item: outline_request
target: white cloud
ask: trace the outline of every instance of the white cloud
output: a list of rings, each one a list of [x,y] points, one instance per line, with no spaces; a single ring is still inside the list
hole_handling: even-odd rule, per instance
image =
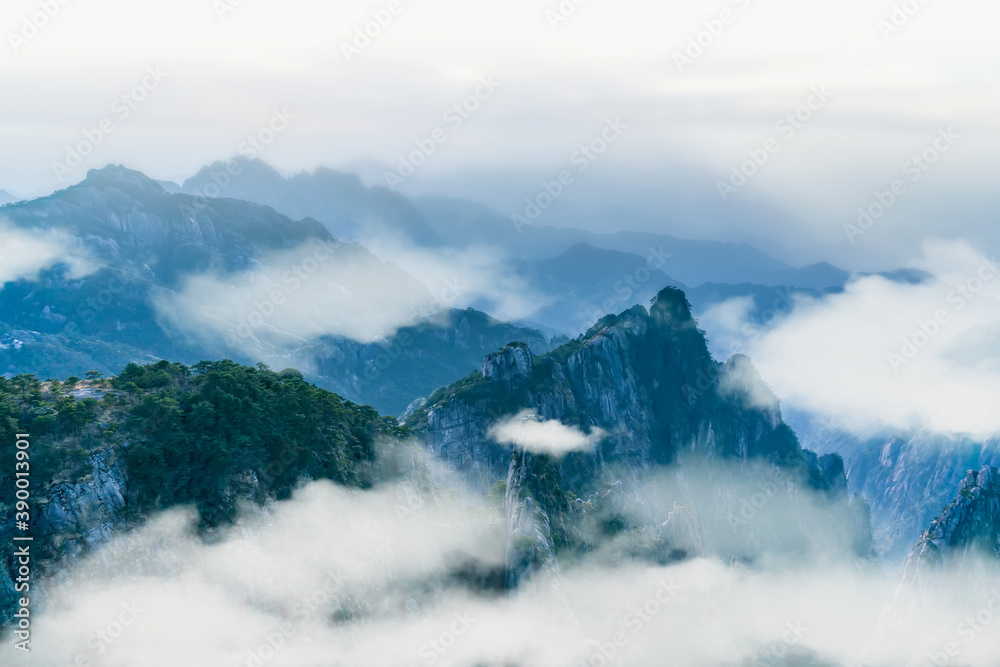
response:
[[[740,325],[735,319],[713,316],[710,323],[731,325],[709,333],[747,352],[764,377],[784,403],[831,419],[840,427],[860,433],[883,427],[906,430],[924,428],[942,432],[983,436],[1000,431],[1000,373],[996,367],[1000,351],[991,343],[1000,329],[1000,266],[964,242],[931,241],[925,244],[925,254],[913,264],[934,274],[940,279],[911,285],[875,276],[854,279],[842,293],[818,299],[798,298],[793,312],[762,331]],[[717,309],[718,313],[736,313],[746,304],[734,303]],[[966,349],[970,341],[978,345],[973,355]]]
[[[491,427],[488,436],[501,443],[516,445],[530,452],[548,454],[559,456],[575,451],[589,451],[604,437],[604,431],[594,426],[588,434],[573,426],[567,426],[556,420],[541,421],[534,410],[523,410],[516,415],[501,421]]]
[[[286,352],[325,335],[346,337],[362,342],[379,340],[437,310],[434,300],[423,285],[391,264],[383,263],[358,245],[315,241],[291,250],[263,256],[247,270],[232,274],[210,273],[187,277],[180,292],[163,292],[153,298],[163,323],[211,346],[224,342],[253,356],[266,352]]]
[[[49,582],[50,606],[32,610],[32,662],[47,665],[99,664],[114,667],[226,666],[275,667],[327,664],[464,667],[474,664],[513,664],[576,667],[582,665],[700,665],[769,664],[776,658],[801,652],[824,664],[907,664],[944,650],[948,643],[958,640],[962,662],[975,667],[993,667],[1000,640],[991,627],[971,635],[956,633],[964,619],[981,611],[1000,588],[997,578],[977,580],[982,589],[969,594],[967,574],[941,581],[947,585],[931,591],[925,617],[891,633],[878,629],[884,606],[895,590],[896,576],[846,565],[801,563],[782,571],[706,557],[671,566],[603,565],[590,558],[564,563],[556,589],[543,585],[494,596],[474,595],[444,575],[457,552],[473,556],[487,567],[503,565],[505,524],[458,489],[442,495],[402,493],[401,489],[349,490],[326,483],[312,483],[289,500],[252,515],[208,545],[192,537],[193,515],[179,510],[162,515],[140,530],[120,537]],[[18,654],[8,637],[0,646],[0,663],[17,664]],[[698,493],[712,486],[693,473],[687,484]],[[794,502],[782,525],[787,529],[809,515],[794,517]]]
[[[741,346],[741,337],[747,336],[749,316],[756,306],[754,296],[745,296],[728,299],[714,304],[704,311],[698,314],[699,327],[709,333],[709,342],[713,350],[739,350]]]
[[[65,257],[66,251],[63,245],[51,239],[47,233],[20,228],[0,219],[0,290],[5,283],[23,279],[33,279],[37,277],[38,272],[54,265]],[[82,266],[74,265],[71,273],[79,278]]]
[[[462,249],[444,248],[424,248],[403,244],[397,239],[382,236],[375,238],[363,238],[360,243],[379,257],[392,262],[421,281],[438,301],[453,307],[475,307],[485,310],[499,319],[507,321],[529,318],[537,311],[554,300],[542,295],[534,288],[512,272],[507,265],[508,259],[495,247],[474,246]]]

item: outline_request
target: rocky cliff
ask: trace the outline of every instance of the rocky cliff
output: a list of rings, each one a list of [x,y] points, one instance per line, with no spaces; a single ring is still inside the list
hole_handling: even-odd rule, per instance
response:
[[[871,507],[874,533],[879,552],[891,561],[902,562],[924,531],[954,498],[954,490],[962,483],[970,469],[978,470],[986,466],[1000,466],[1000,444],[996,438],[977,441],[967,437],[921,432],[885,437],[858,438],[844,433],[828,433],[814,445],[819,451],[840,453],[843,457],[850,481],[850,490],[863,496]]]
[[[964,610],[971,611],[980,608],[985,594],[1000,576],[1000,470],[990,465],[977,470],[968,470],[959,487],[958,495],[930,524],[906,558],[901,579],[881,616],[877,636],[883,641],[901,633],[916,629],[926,634],[937,631],[932,626],[924,625],[945,600]],[[988,595],[997,593],[994,588]]]
[[[730,484],[729,471],[742,469],[746,479],[770,479],[768,499],[814,493],[835,505],[848,543],[869,557],[873,552],[865,503],[848,498],[842,460],[835,454],[821,458],[801,448],[794,434],[782,420],[778,401],[745,356],[736,356],[724,363],[714,362],[682,292],[671,287],[660,292],[648,311],[641,305],[602,320],[581,337],[545,355],[535,356],[525,344],[511,344],[485,358],[481,371],[435,393],[405,421],[424,437],[428,449],[484,489],[499,480],[520,481],[525,465],[547,465],[549,483],[528,490],[523,483],[507,495],[512,540],[524,541],[524,534],[549,534],[532,553],[546,563],[550,544],[592,550],[611,537],[619,554],[663,559],[655,554],[696,554],[704,547],[695,526],[709,523],[714,547],[726,543],[743,555],[759,554],[759,546],[787,541],[783,529],[754,515],[746,525],[737,525],[742,497]],[[500,420],[528,408],[537,411],[538,417],[603,435],[593,450],[572,452],[558,458],[525,452],[492,440],[489,429]],[[696,475],[695,470],[708,470],[709,483],[686,494],[683,511],[648,486],[660,474]],[[743,535],[720,537],[718,526],[728,524],[723,530]],[[526,531],[524,516],[533,517]],[[765,513],[783,504],[777,501]]]
[[[1000,559],[1000,470],[991,466],[985,466],[978,471],[970,470],[960,486],[958,495],[930,525],[910,554],[904,570],[904,580],[916,581],[922,578],[928,571],[967,556],[978,555]]]

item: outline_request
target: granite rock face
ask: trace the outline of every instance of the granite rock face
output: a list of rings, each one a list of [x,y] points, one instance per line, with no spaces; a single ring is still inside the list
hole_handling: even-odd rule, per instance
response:
[[[506,477],[511,450],[489,440],[488,429],[500,418],[527,408],[535,409],[542,420],[557,420],[585,431],[600,427],[606,436],[595,451],[567,456],[563,473],[575,478],[620,462],[640,468],[698,457],[739,460],[761,459],[806,466],[818,488],[844,488],[843,467],[835,456],[825,459],[829,468],[820,467],[817,457],[801,449],[794,434],[782,421],[777,400],[746,357],[736,356],[723,364],[713,361],[681,292],[670,289],[664,291],[649,312],[640,305],[598,323],[586,335],[545,355],[535,357],[524,344],[512,344],[485,358],[481,371],[435,394],[427,403],[410,414],[407,423],[418,430],[433,451],[483,485]]]
[[[87,462],[91,472],[86,476],[68,481],[58,481],[35,491],[36,514],[31,526],[36,575],[41,574],[40,565],[43,561],[48,569],[53,563],[65,562],[107,543],[115,532],[127,525],[126,512],[127,482],[122,468],[112,449],[105,449],[92,454]],[[18,596],[7,567],[0,567],[0,618],[6,619]],[[32,583],[32,589],[44,602],[45,592],[39,583]]]
[[[970,469],[979,470],[985,466],[1000,467],[1000,443],[995,437],[977,441],[966,437],[945,435],[922,431],[913,434],[879,438],[857,438],[840,432],[813,445],[820,451],[840,453],[843,457],[850,482],[850,491],[864,497],[871,507],[874,533],[879,552],[890,561],[902,562],[923,532],[954,498],[954,490],[962,483]]]
[[[533,455],[521,451],[512,458],[506,482],[505,507],[507,522],[507,536],[505,583],[506,588],[515,589],[524,581],[533,580],[535,584],[558,577],[559,572],[553,528],[548,512],[533,494]]]
[[[590,549],[603,539],[616,539],[620,553],[665,560],[664,554],[695,556],[704,552],[700,525],[695,510],[664,505],[645,488],[648,480],[664,471],[674,474],[690,465],[747,467],[756,471],[780,470],[786,473],[774,493],[782,496],[813,491],[841,505],[840,515],[858,534],[849,538],[867,557],[873,552],[865,502],[848,498],[843,462],[836,454],[820,457],[801,448],[792,430],[782,421],[778,401],[746,357],[738,355],[723,363],[714,362],[682,292],[670,287],[660,293],[650,309],[638,306],[601,320],[583,336],[547,354],[535,357],[524,344],[511,344],[484,359],[482,370],[436,393],[408,415],[407,423],[421,435],[428,449],[483,490],[506,478],[510,541],[525,543],[524,536],[534,535],[534,563],[549,561],[552,547]],[[490,429],[495,423],[525,409],[534,410],[542,421],[554,420],[589,434],[600,428],[601,440],[591,451],[572,452],[562,457],[535,456],[491,440]],[[718,523],[737,509],[741,497],[717,480],[711,521]],[[525,484],[528,463],[547,458],[557,474],[546,468],[550,484]],[[525,577],[525,556],[514,555],[508,577],[517,582]]]
[[[942,599],[951,599],[964,607],[975,610],[979,600],[1000,574],[1000,470],[992,466],[985,466],[978,470],[968,470],[959,487],[958,495],[925,530],[905,561],[901,580],[883,611],[878,634],[888,636],[893,633],[920,624],[928,612],[938,607]]]
[[[531,377],[533,369],[533,356],[528,346],[523,343],[512,343],[499,351],[488,355],[483,362],[481,372],[484,378],[490,381],[511,383],[519,379]]]
[[[918,580],[929,570],[970,554],[978,553],[1000,559],[1000,470],[991,466],[986,466],[978,471],[970,470],[960,485],[958,496],[926,530],[906,561],[903,579]]]
[[[84,547],[94,547],[106,541],[119,521],[125,506],[125,477],[112,452],[102,452],[91,457],[90,464],[93,470],[88,478],[71,482],[57,483],[47,490],[41,504],[35,526],[41,536],[59,535],[64,537],[63,545],[70,553],[77,553]]]

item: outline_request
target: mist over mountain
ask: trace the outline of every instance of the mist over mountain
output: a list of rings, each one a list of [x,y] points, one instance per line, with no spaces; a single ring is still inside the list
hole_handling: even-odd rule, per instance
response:
[[[843,433],[827,432],[823,440],[810,440],[809,444],[822,452],[836,452],[843,456],[852,492],[861,494],[871,506],[875,540],[881,553],[891,560],[901,561],[928,526],[954,498],[955,492],[970,471],[1000,464],[1000,450],[996,438],[979,441],[968,437],[943,435],[926,432],[862,439]]]
[[[837,541],[860,558],[874,555],[867,509],[862,501],[847,497],[843,463],[836,454],[821,458],[801,449],[793,432],[782,422],[777,400],[745,357],[734,357],[722,365],[712,360],[683,293],[671,287],[659,292],[648,312],[641,305],[601,320],[583,336],[537,359],[524,344],[513,344],[484,359],[482,371],[437,392],[405,419],[405,425],[425,435],[429,450],[483,487],[506,483],[508,526],[541,542],[531,547],[536,556],[508,551],[508,562],[551,560],[559,544],[582,542],[577,548],[587,548],[588,538],[572,535],[584,529],[574,525],[574,515],[595,512],[594,520],[626,548],[655,559],[671,554],[737,556],[754,562],[770,548],[814,550],[806,535],[790,524],[778,529],[769,511],[746,518],[723,471],[727,463],[769,469],[791,488],[806,488],[828,495],[830,512],[843,534]],[[589,448],[562,456],[533,450],[522,455],[499,442],[491,427],[502,417],[515,413],[522,416],[510,425],[511,443],[529,448],[530,430],[539,424],[522,413],[530,409],[541,424],[567,424],[594,435]],[[669,464],[696,468],[704,461],[720,466],[718,486],[668,492],[647,488],[650,472]],[[623,507],[624,498],[635,498],[642,510]],[[510,575],[519,581],[533,573],[520,572]],[[555,435],[540,439],[540,444],[555,443]],[[666,512],[673,506],[672,523]]]
[[[659,605],[616,651],[637,656],[653,651],[680,661],[774,660],[779,645],[805,663],[846,664],[874,656],[890,665],[932,654],[965,605],[954,596],[953,558],[986,559],[974,585],[990,590],[999,507],[995,501],[995,468],[968,475],[956,500],[933,522],[913,554],[940,553],[945,557],[912,556],[922,575],[896,583],[877,574],[867,505],[850,492],[842,458],[805,451],[782,419],[778,401],[745,356],[714,362],[682,292],[668,287],[651,304],[604,318],[585,335],[543,355],[515,342],[484,358],[480,372],[439,390],[409,412],[405,425],[306,384],[297,371],[246,368],[230,362],[129,366],[112,380],[63,385],[22,376],[0,382],[0,409],[35,432],[39,482],[47,499],[35,515],[43,572],[59,573],[41,589],[41,654],[59,662],[75,655],[143,656],[136,634],[112,643],[86,643],[84,613],[101,615],[123,594],[134,600],[139,628],[176,626],[169,592],[180,580],[214,614],[215,642],[192,627],[202,661],[245,660],[259,649],[238,649],[290,621],[297,632],[282,636],[282,654],[297,659],[316,658],[315,642],[347,651],[345,660],[393,663],[427,651],[426,633],[443,619],[467,618],[472,640],[450,655],[452,661],[510,660],[547,650],[589,661],[602,654],[607,623],[593,614],[595,598],[626,615],[637,586]],[[300,573],[287,584],[250,585],[265,573],[254,563],[266,553]],[[724,620],[713,644],[670,633],[692,617]],[[992,645],[988,635],[963,648],[964,657],[979,666]],[[501,645],[489,641],[478,620],[491,618],[491,628],[519,628]],[[301,544],[300,528],[322,516],[323,534]],[[224,562],[245,562],[250,569],[222,576]],[[11,576],[3,582],[7,610],[13,609]],[[177,504],[197,507],[197,512],[159,512]],[[763,621],[760,627],[744,625],[748,611]],[[400,601],[398,608],[373,602],[373,597]],[[346,634],[363,638],[359,644],[339,644]],[[536,629],[516,625],[527,612]]]
[[[204,0],[161,2],[7,0],[0,10],[5,20],[0,175],[0,667],[998,667],[1000,659],[1000,213],[995,162],[1000,150],[997,3],[730,1],[711,7],[680,0],[359,2]]]
[[[369,235],[393,234],[420,245],[439,245],[443,242],[408,200],[384,187],[365,187],[356,175],[322,168],[311,173],[301,172],[287,179],[261,160],[237,157],[227,162],[216,162],[201,169],[180,187],[180,192],[201,197],[222,197],[246,200],[271,207],[294,219],[311,218],[321,221],[336,238],[354,241]]]
[[[398,413],[414,398],[475,368],[483,355],[514,337],[534,342],[541,352],[549,344],[540,334],[495,322],[485,315],[451,310],[440,302],[455,296],[431,293],[411,277],[356,245],[336,242],[323,225],[313,219],[294,221],[267,207],[234,199],[201,199],[171,192],[139,173],[117,166],[90,172],[82,183],[44,198],[4,208],[3,217],[20,233],[30,233],[54,250],[42,266],[28,267],[0,292],[0,321],[4,327],[0,360],[7,375],[30,371],[42,377],[81,375],[89,369],[114,374],[126,363],[168,358],[194,362],[203,357],[235,357],[250,362],[287,360],[318,379],[324,370],[332,373],[324,382],[355,397]],[[414,373],[411,359],[428,353],[427,346],[441,363],[432,373]],[[453,332],[427,338],[424,332],[440,327]],[[401,387],[394,381],[396,372],[412,378]],[[417,327],[398,337],[402,327]]]
[[[844,286],[849,274],[824,262],[796,269],[746,244],[677,238],[661,234],[624,232],[601,234],[564,226],[515,224],[510,217],[472,201],[436,196],[422,196],[411,200],[376,184],[366,188],[356,176],[327,169],[285,177],[260,160],[239,157],[204,167],[175,190],[198,196],[238,197],[271,206],[292,218],[310,217],[322,222],[337,239],[358,241],[381,256],[404,267],[426,283],[435,281],[447,265],[460,265],[464,274],[488,272],[481,283],[496,282],[498,274],[515,283],[512,290],[527,288],[537,294],[533,304],[510,304],[498,293],[469,294],[464,303],[508,320],[517,320],[574,335],[584,330],[596,315],[612,313],[634,302],[648,300],[664,285],[697,286],[707,283],[743,284],[802,289],[833,289]],[[596,272],[576,271],[577,275],[559,274],[558,262],[570,268],[579,258],[581,244],[608,253],[593,253],[585,260]],[[628,224],[630,215],[642,216],[626,210],[610,210]],[[488,268],[477,256],[490,255]]]
[[[499,214],[469,201],[424,197],[412,204],[393,192],[363,187],[356,178],[326,170],[285,179],[263,162],[240,159],[204,168],[184,189],[205,187],[219,169],[240,170],[221,194],[243,194],[329,214],[330,224],[306,218],[297,223],[268,207],[176,191],[119,166],[91,172],[81,184],[47,197],[4,208],[4,218],[18,230],[44,231],[53,261],[39,248],[30,253],[46,262],[33,277],[28,266],[0,294],[0,350],[7,375],[30,371],[42,377],[82,376],[88,369],[114,375],[127,363],[226,357],[298,368],[309,378],[348,397],[397,415],[415,400],[477,368],[483,356],[513,340],[526,341],[537,355],[551,349],[553,336],[583,332],[597,319],[653,298],[666,284],[682,288],[712,336],[727,316],[722,304],[742,303],[739,313],[753,337],[796,309],[797,300],[842,292],[847,274],[827,265],[792,269],[747,245],[682,240],[655,234],[623,233],[604,235],[550,227],[526,228],[522,235]],[[937,463],[941,442],[921,458],[903,457],[904,464],[872,463],[882,444],[845,438],[838,445],[819,440],[816,449],[845,455],[852,485],[872,506],[880,551],[899,557],[948,500],[948,490],[965,472],[994,459],[954,453]],[[413,277],[385,265],[361,247],[332,241],[330,225],[377,240],[402,235],[421,219],[434,234],[424,237],[434,261],[421,254],[413,265],[420,271],[449,262],[445,252],[484,243],[499,253],[486,272],[471,263],[438,294],[422,290]],[[503,311],[489,290],[467,290],[471,266],[487,281],[501,271],[535,294],[528,316],[513,317]],[[327,243],[338,268],[303,274],[315,259],[310,243]],[[363,295],[355,315],[330,317],[347,306],[342,287],[366,275],[353,289]],[[899,285],[922,285],[930,274],[911,269],[883,275]],[[747,348],[724,338],[712,339],[713,350],[724,357]],[[433,305],[460,301],[501,316],[499,321],[475,310]],[[801,426],[805,441],[817,440],[808,419]],[[275,288],[290,299],[284,304],[270,302]],[[918,499],[916,489],[927,487],[930,495]],[[899,483],[880,482],[889,475]]]

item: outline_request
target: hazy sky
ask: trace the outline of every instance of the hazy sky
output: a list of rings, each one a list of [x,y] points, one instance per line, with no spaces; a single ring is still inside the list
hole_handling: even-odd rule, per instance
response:
[[[696,230],[728,226],[792,249],[804,259],[826,257],[861,266],[879,253],[910,257],[926,234],[959,235],[988,246],[997,209],[995,155],[999,154],[1000,58],[995,29],[1000,7],[984,0],[908,4],[890,33],[893,1],[726,0],[702,3],[642,0],[559,2],[426,0],[329,3],[310,0],[184,0],[156,3],[111,0],[67,1],[48,19],[39,0],[8,0],[0,12],[2,105],[0,187],[27,196],[76,182],[92,167],[118,161],[161,178],[183,178],[208,161],[233,156],[248,137],[266,128],[277,108],[295,117],[258,155],[283,171],[370,161],[393,165],[439,127],[447,138],[400,189],[408,193],[435,192],[469,195],[511,214],[571,161],[579,146],[598,137],[609,118],[627,126],[552,209],[625,204]],[[896,179],[905,180],[906,192],[864,236],[851,245],[843,228]],[[770,138],[777,148],[753,176],[723,201],[717,185]],[[932,147],[939,132],[950,127],[958,137],[916,183],[903,175],[907,159]],[[55,166],[106,117],[114,126],[80,165],[58,181]],[[448,110],[476,91],[480,77],[492,77],[499,87],[479,90],[478,108],[459,124],[446,120]],[[375,12],[388,24],[358,53],[343,52]],[[810,100],[815,108],[794,132],[776,123]],[[114,101],[145,82],[144,101]],[[160,81],[147,75],[147,67],[167,73]],[[701,52],[685,49],[700,38]],[[567,18],[558,7],[576,7]]]

